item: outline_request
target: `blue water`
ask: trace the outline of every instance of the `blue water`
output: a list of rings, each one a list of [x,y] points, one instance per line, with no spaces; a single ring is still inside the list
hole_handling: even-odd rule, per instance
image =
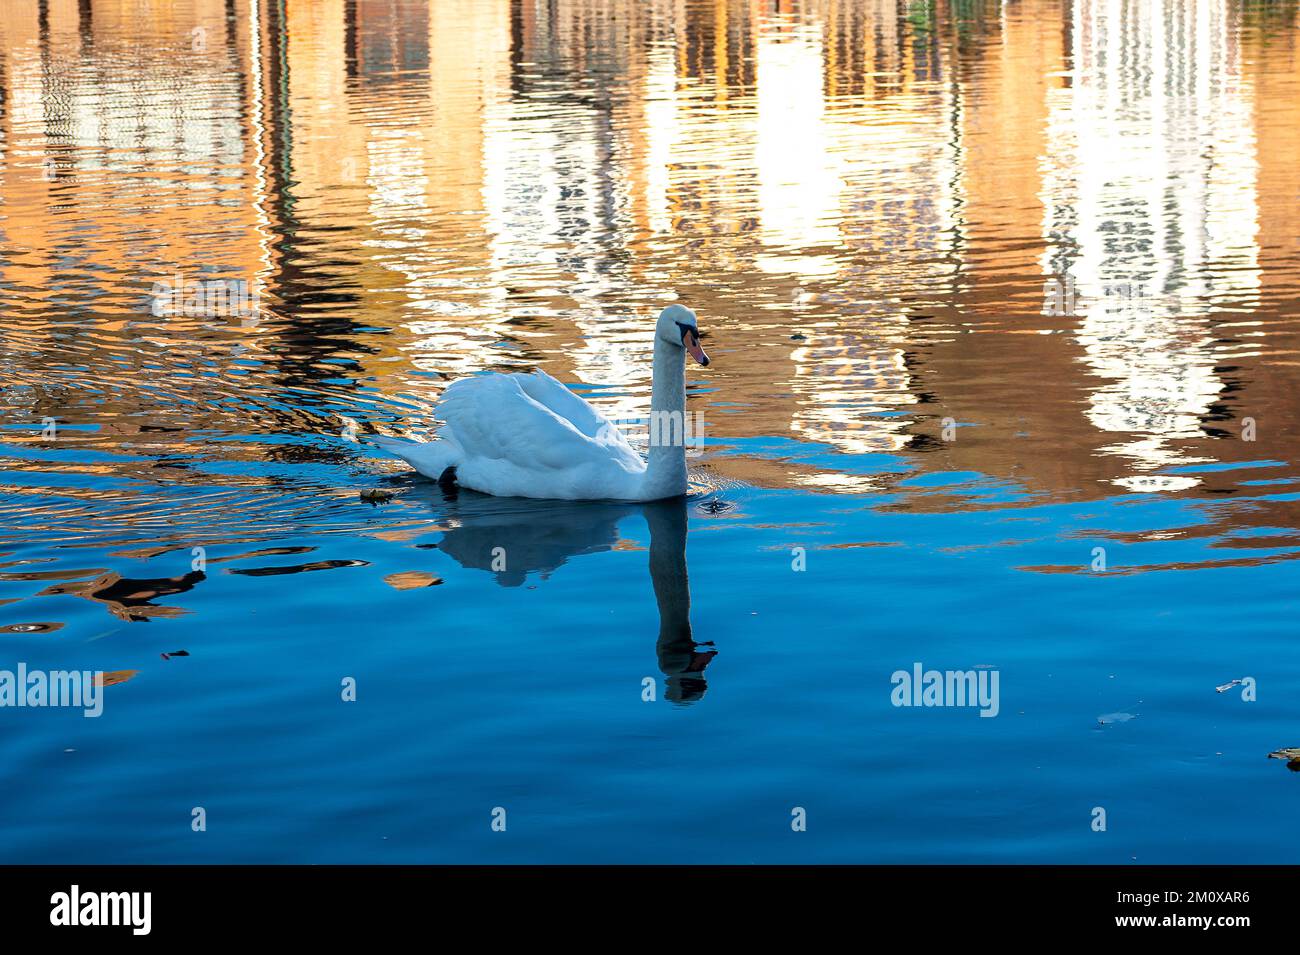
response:
[[[1047,0],[885,6],[853,0],[776,9],[762,4],[540,4],[463,0],[449,13],[420,0],[258,4],[179,0],[165,21],[128,0],[16,10],[0,42],[0,669],[104,671],[104,712],[0,706],[0,863],[917,863],[1292,863],[1300,775],[1269,752],[1300,745],[1300,658],[1293,649],[1300,576],[1300,415],[1296,408],[1297,19],[1295,8],[1208,0],[1203,10]],[[528,502],[448,492],[346,433],[429,434],[439,393],[461,375],[543,367],[615,418],[643,414],[649,400],[649,321],[673,299],[696,308],[713,364],[689,370],[688,407],[706,422],[688,499],[651,505]],[[894,706],[894,673],[917,667],[997,675],[996,717],[973,706]],[[254,321],[224,311],[155,315],[155,284],[175,275],[243,280],[260,304]],[[1053,281],[1069,288],[1068,308],[1043,302]]]
[[[1205,560],[1202,540],[1116,545],[1096,527],[1198,527],[1208,508],[1120,496],[1082,506],[1027,503],[993,488],[979,510],[922,515],[896,509],[896,498],[730,488],[720,495],[736,506],[716,516],[687,501],[688,557],[693,638],[716,644],[695,702],[642,701],[642,679],[665,684],[655,656],[660,621],[647,563],[650,533],[638,506],[565,505],[569,518],[547,526],[529,518],[537,504],[476,499],[448,502],[429,481],[397,478],[394,498],[333,535],[329,526],[262,539],[257,547],[302,548],[302,555],[241,558],[247,544],[209,546],[207,576],[184,595],[185,615],[138,626],[112,619],[101,604],[68,596],[43,598],[43,611],[66,624],[57,634],[7,635],[7,647],[34,668],[82,667],[115,670],[128,660],[141,674],[107,693],[101,719],[69,710],[7,711],[4,756],[15,784],[4,789],[3,844],[9,861],[410,862],[659,862],[1294,861],[1286,841],[1268,837],[1295,804],[1294,776],[1264,757],[1295,725],[1297,668],[1285,619],[1296,579],[1289,563],[1232,568],[1125,570]],[[895,708],[890,675],[917,662],[940,669],[997,668],[1001,710],[995,719],[970,708]],[[475,531],[536,563],[512,579],[464,564],[432,544]],[[7,559],[44,573],[96,564],[103,550],[18,545]],[[136,562],[136,577],[184,576],[192,558],[185,549]],[[334,560],[357,564],[300,574],[245,576],[238,571]],[[382,577],[415,569],[442,579],[436,586],[396,591]],[[1256,703],[1213,687],[1247,673],[1259,683]],[[1088,571],[1096,542],[1108,546],[1109,573]],[[1090,830],[1092,807],[1106,807],[1108,832]],[[807,810],[807,832],[790,830],[793,807]],[[207,831],[190,831],[193,807],[206,809]],[[341,700],[343,678],[356,679],[356,702]],[[494,808],[506,809],[506,832],[491,831]],[[792,570],[793,547],[806,548],[806,570]],[[1097,717],[1116,711],[1136,717],[1102,726]],[[3,594],[16,597],[33,585],[8,581]],[[157,650],[193,653],[163,661]]]

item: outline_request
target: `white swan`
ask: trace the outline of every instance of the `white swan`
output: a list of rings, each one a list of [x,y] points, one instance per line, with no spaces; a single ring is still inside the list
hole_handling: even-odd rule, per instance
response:
[[[645,460],[628,444],[622,433],[593,406],[541,370],[528,374],[493,374],[460,379],[446,389],[434,412],[444,423],[433,442],[421,443],[371,436],[373,443],[406,461],[426,476],[492,495],[549,499],[650,501],[684,495],[687,489],[684,355],[688,352],[702,366],[710,363],[699,341],[696,314],[682,305],[671,305],[660,312],[655,331],[651,407],[651,443]]]

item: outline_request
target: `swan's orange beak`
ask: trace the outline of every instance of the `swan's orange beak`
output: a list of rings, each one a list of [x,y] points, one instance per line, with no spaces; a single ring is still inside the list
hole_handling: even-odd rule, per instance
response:
[[[710,360],[700,344],[698,332],[695,328],[685,327],[683,331],[683,345],[691,356],[702,366],[709,366]]]

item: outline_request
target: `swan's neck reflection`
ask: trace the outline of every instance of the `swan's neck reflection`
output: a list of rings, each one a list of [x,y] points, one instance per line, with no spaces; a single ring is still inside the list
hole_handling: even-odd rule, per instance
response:
[[[696,645],[689,618],[690,598],[686,557],[687,507],[686,498],[644,504],[644,511],[651,537],[649,568],[660,616],[660,629],[656,647],[659,667],[666,679],[665,697],[672,702],[689,703],[702,698],[707,687],[703,671],[716,653],[711,643]]]
[[[711,643],[697,644],[692,635],[686,553],[688,503],[685,497],[644,504],[593,503],[493,498],[469,492],[446,494],[430,486],[430,504],[443,515],[447,527],[436,547],[465,567],[491,571],[502,586],[522,586],[531,574],[539,574],[543,580],[574,556],[613,550],[620,545],[618,523],[641,510],[650,531],[649,568],[661,624],[656,645],[658,665],[666,680],[664,698],[677,703],[690,703],[702,698],[707,687],[703,671],[716,653]]]

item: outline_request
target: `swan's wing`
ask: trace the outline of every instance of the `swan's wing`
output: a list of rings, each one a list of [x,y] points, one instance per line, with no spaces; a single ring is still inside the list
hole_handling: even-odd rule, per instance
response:
[[[416,442],[377,435],[367,435],[364,440],[406,461],[422,474],[435,480],[439,479],[448,467],[453,467],[460,463],[462,452],[459,446],[452,440],[446,437],[430,442]]]
[[[598,437],[604,440],[616,440],[620,443],[627,444],[620,430],[591,404],[550,375],[539,369],[530,374],[518,374],[513,376],[527,395],[573,425],[581,433],[594,438]]]
[[[458,444],[466,461],[494,460],[508,462],[526,469],[569,469],[588,464],[606,465],[615,464],[635,471],[645,467],[612,425],[594,435],[585,434],[574,422],[531,396],[520,381],[534,376],[494,374],[457,380],[446,389],[435,413],[445,424],[444,432]],[[605,419],[578,396],[569,395],[602,423]],[[550,400],[558,404],[563,400],[552,392],[544,392]],[[581,420],[584,428],[592,426],[593,421],[590,416]],[[568,391],[551,379],[558,388]]]

